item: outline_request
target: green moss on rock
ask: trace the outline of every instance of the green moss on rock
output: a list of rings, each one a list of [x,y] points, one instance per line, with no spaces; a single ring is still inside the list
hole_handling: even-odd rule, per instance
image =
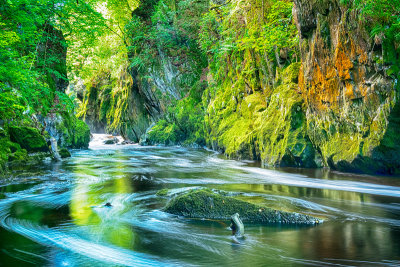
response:
[[[4,129],[3,128],[0,134],[0,174],[4,174],[7,172],[9,163],[22,163],[27,161],[31,158],[28,154],[27,150],[22,148],[21,147],[18,143],[11,142],[8,133],[9,132]]]
[[[18,143],[21,147],[25,149],[29,152],[45,152],[49,150],[48,146],[44,138],[39,132],[37,129],[31,127],[19,126],[10,126],[9,129],[10,138],[12,142]]]
[[[25,149],[21,149],[21,150],[16,151],[13,153],[9,155],[8,161],[10,162],[15,161],[24,162],[28,160],[28,155],[26,150]]]
[[[265,166],[317,167],[321,165],[318,155],[307,135],[307,124],[303,99],[297,91],[297,85],[300,63],[294,63],[279,72],[277,79],[279,85],[272,89],[262,92],[256,91],[246,96],[240,89],[233,87],[228,83],[216,94],[215,98],[211,100],[207,110],[206,124],[208,129],[207,143],[215,149],[221,150],[231,158],[241,158],[260,159]]]
[[[76,124],[74,129],[74,133],[73,146],[71,147],[78,148],[83,148],[87,149],[89,145],[91,134],[90,135],[90,130],[87,124],[84,122],[80,120],[76,120]]]
[[[160,120],[153,126],[147,134],[147,141],[151,144],[162,144],[167,145],[172,144],[176,144],[178,140],[177,131],[175,123],[169,123],[165,120]]]
[[[165,188],[163,189],[162,189],[158,191],[157,191],[156,195],[159,196],[166,196],[168,194],[169,190]]]
[[[66,158],[71,157],[71,153],[67,150],[69,149],[63,148],[61,148],[58,152],[60,153],[58,154],[62,157],[60,158]]]
[[[200,190],[192,190],[171,200],[163,210],[169,213],[190,218],[201,218],[210,219],[229,220],[232,214],[238,213],[244,222],[253,223],[272,223],[295,224],[315,224],[320,222],[321,220],[311,216],[297,213],[293,213],[275,210],[250,203],[233,198],[214,193],[209,190],[202,189]]]

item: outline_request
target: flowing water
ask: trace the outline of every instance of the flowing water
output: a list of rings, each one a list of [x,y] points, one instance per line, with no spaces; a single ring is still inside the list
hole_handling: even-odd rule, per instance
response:
[[[20,170],[15,170],[11,177],[0,179],[0,266],[11,266],[200,266],[400,266],[400,179],[335,173],[322,170],[300,170],[294,169],[276,170],[260,169],[257,163],[228,160],[211,151],[171,147],[143,147],[136,145],[102,145],[102,135],[96,135],[88,150],[74,151],[73,157],[60,163],[47,161],[39,166],[25,166]],[[158,190],[168,188],[170,194],[196,187],[205,187],[239,193],[240,198],[277,209],[300,212],[324,218],[324,223],[316,226],[300,227],[276,225],[245,225],[246,239],[240,244],[233,243],[225,221],[190,220],[166,214],[162,210],[168,199],[155,196]],[[108,201],[113,207],[104,207]]]

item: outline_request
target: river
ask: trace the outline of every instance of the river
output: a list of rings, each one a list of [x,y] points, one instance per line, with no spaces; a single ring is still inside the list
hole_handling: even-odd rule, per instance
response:
[[[103,135],[96,135],[88,150],[72,151],[73,157],[59,163],[46,161],[39,165],[28,165],[14,171],[11,176],[0,180],[0,266],[273,266],[400,266],[400,179],[330,172],[326,170],[262,169],[257,162],[228,160],[221,155],[211,151],[176,147],[144,147],[136,145],[102,145]],[[168,188],[170,194],[196,187],[205,187],[239,193],[242,199],[277,209],[300,212],[323,218],[325,222],[316,226],[301,227],[278,225],[245,225],[246,239],[240,244],[233,243],[228,228],[228,222],[186,219],[163,213],[162,208],[169,199],[156,196],[158,190]],[[104,207],[108,201],[113,207]]]

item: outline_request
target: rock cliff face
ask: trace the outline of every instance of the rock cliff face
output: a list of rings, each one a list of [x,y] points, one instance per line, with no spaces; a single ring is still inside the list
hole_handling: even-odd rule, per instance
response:
[[[328,167],[335,170],[380,174],[400,174],[400,137],[399,132],[400,120],[398,71],[398,52],[393,44],[384,46],[382,38],[371,38],[366,25],[359,19],[360,15],[356,8],[352,8],[352,0],[346,6],[335,0],[315,1],[295,0],[292,12],[298,31],[301,63],[299,69],[297,63],[287,66],[287,59],[275,51],[276,61],[268,59],[261,49],[245,48],[243,56],[237,53],[227,56],[227,61],[232,60],[234,66],[227,65],[223,83],[211,97],[207,96],[208,104],[206,115],[207,138],[209,146],[235,158],[247,158],[260,159],[267,166]],[[256,27],[249,22],[237,28],[239,37],[243,27],[247,33],[250,27]],[[218,72],[213,71],[209,84],[217,83]],[[275,65],[277,73],[266,71]],[[251,9],[245,11],[239,16],[246,18],[246,12],[251,13]],[[253,62],[252,66],[245,65]]]
[[[395,74],[390,76],[391,65],[384,63],[384,54],[389,52],[383,50],[382,41],[377,38],[373,40],[366,31],[366,27],[358,19],[358,12],[340,5],[339,1],[308,1],[296,0],[294,5],[293,12],[299,32],[302,64],[299,79],[299,90],[306,104],[307,132],[310,139],[321,155],[325,166],[340,170],[362,172],[394,174],[400,172],[400,159],[398,155],[400,151],[399,120],[399,90]]]
[[[218,63],[218,67],[210,66],[209,80],[209,87],[203,96],[204,102],[207,107],[205,117],[207,145],[233,158],[262,160],[263,166],[319,167],[323,165],[320,155],[313,145],[307,133],[306,106],[303,98],[298,89],[298,80],[300,64],[297,60],[298,55],[296,40],[297,32],[291,21],[292,4],[287,2],[268,3],[269,7],[264,9],[262,1],[248,1],[253,4],[249,6],[243,2],[229,8],[227,16],[222,19],[227,26],[227,30],[232,27],[237,31],[232,36],[228,36],[221,40],[225,46],[236,46],[238,51],[230,50],[222,55],[223,59]],[[290,38],[291,49],[284,47],[280,49],[258,37],[267,34],[268,30],[281,34],[283,38]],[[265,10],[270,10],[262,20],[259,16]],[[273,18],[280,18],[279,23]],[[231,10],[241,10],[236,13]],[[235,40],[233,44],[229,42]]]
[[[343,171],[396,175],[400,173],[400,147],[399,66],[399,48],[387,42],[383,34],[371,39],[370,26],[360,19],[360,10],[353,1],[325,0],[266,1],[262,0],[228,1],[210,8],[207,2],[197,1],[193,13],[187,15],[187,1],[177,1],[173,6],[159,5],[157,10],[149,8],[156,2],[143,1],[147,8],[139,8],[134,15],[155,38],[142,40],[140,44],[132,43],[136,50],[128,56],[133,63],[117,80],[93,86],[93,102],[90,88],[86,96],[94,113],[94,117],[103,118],[103,123],[112,126],[129,139],[136,141],[142,138],[147,144],[204,144],[233,158],[261,160],[264,166],[325,167]],[[145,68],[134,66],[144,55],[151,53],[152,60]],[[113,115],[105,119],[103,109],[106,104]],[[207,86],[199,86],[196,92],[195,85],[207,81]],[[168,37],[163,36],[164,31],[171,33]],[[208,62],[201,62],[206,57]]]
[[[187,95],[193,85],[198,81],[205,64],[205,57],[198,56],[197,45],[195,40],[190,39],[187,33],[178,30],[179,16],[172,16],[171,3],[158,5],[156,0],[145,0],[140,2],[139,7],[133,11],[131,32],[127,33],[129,46],[126,65],[121,68],[120,77],[113,77],[110,71],[94,77],[90,83],[86,85],[86,90],[80,115],[90,126],[93,132],[101,132],[118,133],[127,139],[137,142],[144,136],[149,127],[157,122],[167,114],[168,108]],[[156,17],[162,17],[158,22]],[[197,18],[201,17],[199,12]],[[135,34],[141,36],[139,39]],[[199,2],[207,2],[203,0]]]
[[[185,68],[190,72],[193,72],[187,62],[179,62],[178,67],[173,64],[180,59],[178,56],[167,56],[162,49],[158,50],[157,64],[148,69],[145,73],[132,69],[130,70],[130,74],[133,80],[131,91],[131,98],[129,108],[128,119],[130,123],[121,129],[121,134],[127,138],[136,142],[143,136],[150,125],[158,121],[165,113],[168,107],[171,103],[181,99],[188,91],[182,86],[185,82],[182,78],[182,74],[181,70]]]
[[[83,101],[83,108],[81,116],[87,123],[90,127],[92,132],[101,133],[119,133],[125,138],[137,142],[143,136],[150,125],[158,121],[166,112],[168,107],[171,103],[181,99],[188,91],[184,84],[186,83],[185,78],[181,71],[184,67],[189,73],[193,72],[186,62],[179,62],[176,67],[174,63],[179,60],[179,56],[174,56],[166,55],[164,51],[158,50],[158,57],[154,59],[157,63],[144,71],[126,67],[122,70],[118,79],[113,79],[108,72],[94,78],[90,84],[86,85],[86,92]]]

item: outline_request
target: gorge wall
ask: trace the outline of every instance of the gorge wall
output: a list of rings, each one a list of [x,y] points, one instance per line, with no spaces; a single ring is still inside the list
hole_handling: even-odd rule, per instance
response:
[[[0,176],[5,175],[11,169],[31,162],[34,163],[48,157],[55,158],[56,147],[69,154],[65,148],[87,148],[90,140],[90,132],[88,126],[83,122],[76,119],[72,102],[65,93],[68,84],[66,60],[67,54],[67,45],[62,32],[49,22],[34,24],[30,21],[21,17],[25,12],[29,13],[28,17],[31,18],[30,10],[25,6],[12,5],[2,1],[1,6],[2,15],[0,24],[2,28],[3,37],[12,36],[14,41],[7,43],[7,38],[0,47]],[[13,31],[13,25],[19,25],[17,32]],[[49,146],[53,140],[53,151]],[[22,59],[19,63],[15,58]],[[35,43],[31,46],[32,38]]]
[[[358,20],[359,11],[340,4],[340,1],[295,1],[293,12],[299,32],[302,64],[299,79],[299,91],[306,104],[307,134],[313,144],[322,156],[324,165],[335,169],[348,171],[395,174],[399,174],[400,160],[398,153],[400,148],[399,125],[399,115],[398,54],[394,43],[386,42],[383,35],[372,38],[367,30],[366,22]]]
[[[120,131],[126,138],[146,144],[183,145],[207,146],[232,158],[261,160],[264,166],[317,167],[329,167],[336,170],[380,174],[398,175],[400,170],[399,114],[399,43],[385,30],[373,34],[380,18],[372,12],[364,15],[365,10],[377,8],[374,3],[332,0],[314,1],[274,1],[258,0],[209,2],[203,1],[180,0],[176,1],[143,1],[133,15],[130,34],[129,66],[120,79],[89,87],[86,93],[87,112],[95,110],[94,118],[103,118],[103,126]],[[92,97],[93,88],[103,88]],[[390,19],[386,19],[387,29],[391,29]],[[394,17],[400,12],[394,8]],[[103,112],[104,102],[108,105]],[[116,94],[115,88],[121,88]]]

